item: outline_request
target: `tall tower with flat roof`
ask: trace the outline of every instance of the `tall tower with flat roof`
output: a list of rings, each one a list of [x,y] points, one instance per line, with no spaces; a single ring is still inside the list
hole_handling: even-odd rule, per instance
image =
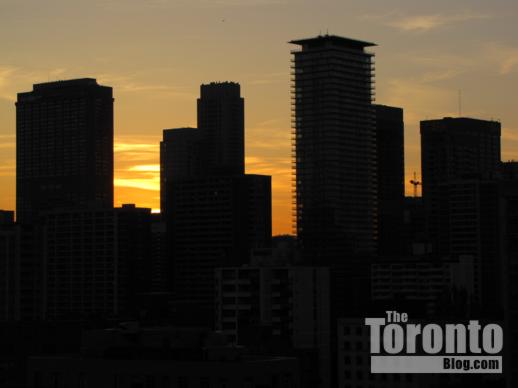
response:
[[[331,35],[326,35],[308,39],[294,40],[290,42],[300,47],[293,52],[292,66],[293,156],[296,221],[296,230],[308,263],[332,263],[346,259],[345,255],[372,253],[376,248],[376,166],[375,115],[373,107],[373,54],[365,50],[375,44]]]
[[[17,148],[17,222],[32,223],[41,212],[62,209],[93,207],[111,208],[113,204],[113,99],[112,88],[99,85],[95,79],[86,78],[80,79],[35,84],[31,92],[19,93],[16,106]]]

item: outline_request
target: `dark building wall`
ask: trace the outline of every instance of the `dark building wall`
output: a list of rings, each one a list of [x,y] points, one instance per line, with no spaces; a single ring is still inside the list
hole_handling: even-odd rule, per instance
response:
[[[39,212],[63,208],[73,208],[90,206],[113,207],[113,101],[112,88],[98,85],[95,79],[79,79],[39,84],[35,84],[31,92],[19,93],[16,105],[17,137],[17,221],[23,223],[34,222]]]
[[[197,101],[198,113],[198,128],[204,132],[205,144],[204,156],[207,160],[206,167],[209,174],[243,174],[245,170],[244,165],[244,100],[240,95],[240,85],[233,82],[202,84],[200,90],[200,97]]]
[[[425,221],[424,209],[422,197],[404,197],[403,224],[403,231],[402,236],[404,248],[404,252],[408,255],[423,255],[429,251],[429,244],[427,239]]]
[[[505,363],[503,369],[507,379],[507,388],[515,387],[518,383],[518,282],[515,280],[518,279],[518,186],[514,180],[514,184],[507,183],[505,189],[505,199],[499,212],[503,218],[501,240],[503,256],[503,272],[502,276],[505,292],[503,300],[506,306],[505,313],[505,317],[506,327],[504,328],[505,338],[505,351],[503,359]]]
[[[20,225],[19,223],[16,227],[16,251],[15,274],[16,278],[15,283],[16,291],[15,296],[16,300],[15,313],[15,319],[21,321],[34,321],[42,318],[42,311],[43,263],[40,249],[41,245],[41,230],[39,226],[35,225]]]
[[[123,388],[163,386],[183,388],[188,387],[224,387],[228,388],[255,387],[278,387],[300,388],[298,360],[294,358],[257,357],[250,359],[241,359],[230,361],[193,361],[189,360],[181,361],[162,359],[129,359],[123,358],[113,359],[86,358],[61,356],[63,357],[34,357],[29,360],[28,371],[28,387],[33,388],[57,386],[62,387],[70,387],[75,385],[92,386],[99,388],[112,388],[115,381],[117,387]]]
[[[292,41],[301,48],[293,53],[293,79],[292,94],[294,121],[294,151],[293,160],[296,178],[296,218],[297,234],[303,248],[307,263],[325,264],[335,260],[342,260],[346,254],[376,251],[376,170],[375,117],[372,105],[373,87],[373,66],[372,55],[364,50],[372,44],[334,36],[320,36],[316,38]]]
[[[441,184],[453,182],[459,179],[486,179],[496,175],[500,162],[500,142],[501,126],[499,122],[465,118],[446,118],[437,120],[421,121],[421,152],[423,197],[427,226],[427,231],[436,252],[447,253],[447,247],[440,247],[439,228],[440,212]]]
[[[46,214],[43,220],[42,247],[42,254],[44,262],[44,304],[45,318],[49,320],[77,320],[127,318],[136,318],[136,297],[139,292],[149,290],[151,283],[151,270],[150,261],[151,247],[150,210],[126,205],[121,208],[54,212]]]
[[[162,211],[166,226],[167,236],[168,288],[174,292],[177,323],[212,325],[214,320],[214,269],[218,267],[248,263],[253,249],[271,248],[271,177],[244,174],[244,100],[240,95],[240,85],[232,82],[201,84],[200,97],[197,102],[198,114],[198,129],[184,128],[165,131],[161,149],[161,189]]]
[[[166,191],[169,183],[172,183],[201,176],[203,175],[203,168],[204,164],[202,160],[202,139],[203,141],[202,131],[195,128],[176,128],[163,130],[163,139],[160,145],[160,168],[161,209],[162,213],[166,214]]]
[[[150,288],[152,292],[164,292],[168,290],[167,277],[171,270],[169,263],[167,259],[166,224],[164,220],[162,219],[161,214],[151,214],[151,242],[152,246],[151,281],[151,286]]]
[[[15,319],[16,281],[16,231],[14,221],[14,212],[0,211],[0,321],[10,321]]]
[[[500,241],[506,234],[506,220],[508,216],[501,210],[507,205],[509,193],[516,189],[516,181],[494,179],[492,180],[461,180],[440,185],[441,197],[439,203],[440,216],[439,220],[440,238],[440,246],[453,260],[463,257],[472,257],[474,264],[474,284],[475,302],[479,314],[500,319],[505,308],[504,301],[505,254]]]
[[[6,226],[13,225],[14,223],[14,211],[12,211],[0,210],[0,226]]]
[[[3,388],[18,388],[27,387],[27,366],[29,357],[38,354],[52,355],[78,353],[80,349],[81,329],[76,323],[66,323],[46,322],[38,320],[33,320],[25,322],[18,322],[0,323],[0,358],[2,361],[2,368],[0,368],[0,386]]]
[[[231,341],[259,354],[297,355],[300,361],[308,364],[302,375],[305,387],[318,388],[330,387],[329,298],[329,269],[322,267],[252,265],[216,269],[216,330],[224,334]]]
[[[251,249],[269,247],[271,243],[271,176],[243,175],[241,176],[216,176],[204,179],[185,181],[171,185],[169,192],[173,199],[168,206],[167,227],[170,255],[174,261],[173,270],[173,282],[176,299],[193,314],[180,314],[195,321],[186,323],[205,323],[212,324],[214,317],[213,307],[214,299],[214,271],[216,267],[234,266],[248,263]]]
[[[400,108],[381,105],[374,105],[376,117],[377,179],[378,201],[378,252],[382,255],[396,255],[404,252],[405,246],[402,236],[404,199],[404,131],[403,110]]]

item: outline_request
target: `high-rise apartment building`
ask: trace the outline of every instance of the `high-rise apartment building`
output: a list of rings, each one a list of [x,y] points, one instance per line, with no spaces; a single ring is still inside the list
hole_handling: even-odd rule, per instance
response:
[[[293,51],[292,72],[293,134],[296,213],[296,228],[307,262],[328,263],[343,260],[347,254],[375,252],[377,225],[376,171],[375,112],[373,106],[373,54],[365,50],[375,44],[336,36],[326,35],[308,39],[290,41],[301,49]]]
[[[162,213],[166,214],[166,193],[168,186],[177,182],[202,176],[202,169],[204,164],[202,160],[203,153],[202,144],[203,139],[202,132],[195,128],[175,128],[163,130],[163,139],[160,144],[160,177],[161,209]]]
[[[98,85],[95,79],[81,79],[35,84],[31,92],[19,93],[16,105],[17,139],[17,221],[21,223],[32,223],[40,212],[66,208],[83,208],[92,206],[113,207],[113,105],[112,88]]]
[[[161,190],[162,206],[167,232],[167,256],[172,262],[168,276],[174,293],[177,323],[210,325],[214,324],[214,271],[216,267],[234,266],[248,263],[253,250],[271,247],[271,177],[244,174],[244,100],[240,95],[240,85],[232,82],[201,84],[201,95],[197,102],[198,116],[198,128],[181,128],[164,131],[164,137],[161,146]]]
[[[160,147],[161,181],[161,205],[162,213],[167,213],[166,202],[168,188],[176,182],[210,176],[221,175],[237,175],[244,174],[244,100],[240,94],[240,84],[232,82],[213,83],[200,85],[200,97],[197,101],[197,112],[198,128],[187,127],[163,130],[163,138]]]
[[[448,237],[444,235],[447,229],[440,227],[440,198],[446,195],[441,193],[441,187],[446,188],[446,184],[454,184],[461,179],[486,179],[494,177],[499,167],[500,161],[500,144],[501,126],[499,122],[460,117],[456,118],[447,117],[442,119],[421,121],[421,151],[423,199],[427,226],[427,231],[435,252],[447,254],[448,248],[440,243],[446,241]]]
[[[271,243],[271,177],[258,175],[243,175],[239,176],[217,176],[198,179],[173,184],[168,192],[171,198],[167,206],[167,231],[170,244],[170,256],[173,260],[173,284],[180,311],[189,311],[182,314],[187,323],[203,323],[212,324],[214,317],[214,293],[215,289],[214,272],[216,267],[234,266],[248,263],[253,249],[269,247]]]
[[[262,350],[287,354],[297,351],[303,360],[302,353],[314,354],[310,370],[305,370],[304,379],[308,387],[329,387],[331,378],[330,358],[331,354],[330,333],[329,269],[324,267],[262,265],[222,268],[216,269],[216,329],[224,334],[236,344],[249,347],[253,344]]]
[[[404,198],[405,197],[404,184],[404,132],[403,109],[382,105],[374,105],[376,121],[377,177],[378,203],[378,250],[381,256],[392,256],[400,254],[405,250],[405,245],[402,237],[403,233]]]
[[[245,170],[244,163],[244,100],[240,94],[240,84],[232,82],[213,83],[201,85],[200,90],[200,97],[197,101],[198,127],[204,134],[206,166],[207,173],[222,175],[244,174]]]
[[[139,293],[150,289],[152,280],[151,253],[151,209],[137,208],[133,205],[123,205],[123,208],[59,211],[46,213],[42,220],[42,253],[44,265],[44,318],[50,320],[86,320],[101,317],[108,319],[135,319],[137,315],[136,299]]]

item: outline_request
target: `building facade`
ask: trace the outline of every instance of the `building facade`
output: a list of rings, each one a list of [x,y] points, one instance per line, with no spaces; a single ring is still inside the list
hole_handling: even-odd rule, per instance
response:
[[[240,84],[232,82],[214,82],[200,86],[200,97],[197,101],[198,129],[204,132],[205,142],[204,156],[207,160],[205,166],[209,175],[234,175],[244,174],[245,170],[244,158],[245,142],[244,119],[244,100],[240,94]]]
[[[322,263],[342,260],[346,254],[372,252],[376,251],[376,201],[376,166],[375,113],[372,105],[373,97],[373,55],[364,49],[375,44],[334,36],[326,35],[308,39],[294,40],[289,42],[301,47],[293,52],[292,71],[293,159],[295,179],[296,229],[308,262]]]
[[[186,318],[197,319],[201,322],[212,324],[214,317],[214,268],[246,264],[250,258],[253,249],[270,247],[271,241],[271,177],[258,175],[243,175],[241,176],[224,176],[186,181],[172,185],[170,190],[171,200],[168,205],[167,222],[167,230],[170,250],[173,261],[173,283],[180,310],[187,309],[190,313],[180,313]]]
[[[312,373],[305,371],[305,380],[309,387],[330,387],[330,356],[330,321],[329,272],[328,268],[280,266],[244,266],[231,268],[220,268],[216,270],[216,330],[221,331],[232,341],[238,345],[258,347],[264,351],[283,354],[307,351],[306,355],[313,353]]]
[[[195,128],[176,128],[163,130],[163,139],[160,144],[160,176],[161,212],[165,214],[167,212],[166,207],[167,189],[170,185],[183,180],[192,179],[203,175],[203,163],[202,159],[203,153],[202,142],[204,138],[201,131]]]
[[[16,231],[14,221],[14,212],[10,211],[4,211],[0,210],[0,322],[11,321],[15,319],[16,293],[16,254],[17,256]]]
[[[97,206],[109,208],[113,207],[113,97],[111,88],[98,85],[95,79],[81,79],[35,84],[31,92],[19,93],[16,104],[17,148],[17,169],[16,173],[17,191],[17,222],[28,223],[35,221],[39,212],[67,208]]]
[[[378,253],[383,256],[391,256],[403,254],[405,250],[405,243],[403,237],[403,223],[405,190],[404,185],[404,130],[403,109],[382,105],[374,105],[376,118],[377,180],[378,204]]]
[[[151,245],[151,228],[150,209],[136,208],[132,205],[125,205],[121,208],[67,211],[47,213],[43,218],[42,235],[42,257],[44,265],[44,279],[43,294],[44,318],[48,320],[86,320],[99,318],[108,319],[136,318],[137,314],[136,298],[139,292],[149,290],[152,278],[150,261]]]
[[[446,118],[441,119],[421,121],[421,153],[422,175],[422,188],[427,230],[434,251],[443,254],[447,254],[448,247],[441,246],[441,237],[440,218],[440,198],[445,196],[441,193],[441,185],[453,183],[461,179],[486,179],[496,176],[500,163],[500,144],[501,126],[499,122],[467,118]]]
[[[300,388],[299,367],[297,359],[290,357],[276,357],[251,354],[241,347],[232,346],[222,336],[207,330],[162,327],[144,328],[128,328],[85,332],[80,353],[71,355],[31,357],[28,362],[28,377],[26,386],[31,388],[50,387],[86,387],[94,386],[100,388],[170,387],[181,388],[257,388],[261,387],[282,388]]]

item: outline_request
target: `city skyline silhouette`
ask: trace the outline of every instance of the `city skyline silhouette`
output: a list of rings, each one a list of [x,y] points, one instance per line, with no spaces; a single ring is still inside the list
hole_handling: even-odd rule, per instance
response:
[[[9,181],[13,145],[16,151],[16,213],[7,196],[0,197],[0,382],[11,388],[85,387],[116,388],[252,388],[476,387],[480,386],[513,387],[518,376],[518,286],[518,168],[512,134],[514,112],[501,103],[516,72],[513,56],[500,59],[499,68],[455,71],[450,61],[416,77],[410,70],[404,79],[377,76],[395,70],[419,68],[419,60],[403,55],[388,55],[393,67],[376,60],[392,47],[374,37],[331,33],[296,35],[283,43],[284,70],[271,78],[240,81],[249,59],[236,42],[233,56],[190,65],[182,93],[168,85],[183,67],[164,66],[160,73],[148,68],[147,85],[88,73],[99,71],[95,63],[73,78],[66,69],[17,91],[14,104],[16,137],[0,144],[0,161],[7,160],[1,180]],[[459,24],[485,23],[497,16],[467,12],[405,18],[400,15],[358,17],[423,39]],[[143,16],[171,10],[171,2],[156,0],[139,7]],[[282,6],[285,2],[253,0],[253,12]],[[369,326],[384,325],[383,350],[375,350],[380,339]],[[94,3],[109,15],[117,0]],[[472,92],[484,89],[470,109],[464,100]],[[453,327],[449,322],[469,322],[470,336],[460,334],[462,324]],[[484,115],[490,111],[504,114],[511,124]],[[404,337],[404,327],[414,326],[414,338]],[[10,83],[19,70],[8,70],[5,85]],[[480,320],[484,325],[483,333],[470,331]],[[193,97],[190,84],[202,73]],[[480,85],[465,84],[476,75]],[[229,0],[223,6],[244,9]],[[453,101],[446,97],[457,83]],[[500,99],[490,95],[496,89],[502,90]],[[483,351],[475,346],[481,334]],[[220,55],[231,49],[222,43]],[[445,324],[446,334],[435,337]]]
[[[517,0],[355,1],[247,0],[26,0],[0,0],[0,349],[0,388],[478,388],[515,388],[518,378],[518,119],[516,88],[518,84]]]
[[[405,108],[405,170],[406,195],[413,195],[409,180],[420,171],[418,126],[420,120],[458,115],[458,90],[462,90],[463,116],[500,119],[503,125],[503,160],[515,159],[517,118],[512,106],[513,84],[517,76],[516,49],[512,40],[514,3],[505,1],[479,4],[474,12],[467,2],[459,2],[453,7],[445,2],[435,3],[433,9],[400,1],[390,9],[378,0],[360,7],[333,1],[317,12],[312,4],[299,4],[296,12],[292,12],[290,1],[253,1],[246,2],[222,1],[205,8],[201,2],[191,4],[155,1],[144,4],[130,3],[125,8],[116,1],[96,1],[75,9],[60,1],[34,7],[45,17],[37,21],[35,12],[26,12],[13,2],[5,2],[2,9],[2,32],[6,37],[16,18],[27,27],[2,48],[5,55],[0,68],[0,208],[14,209],[14,101],[18,92],[31,90],[31,84],[61,79],[91,77],[115,89],[115,204],[132,203],[155,209],[159,208],[158,144],[163,128],[195,125],[195,100],[200,84],[215,81],[234,81],[240,83],[246,103],[246,166],[249,173],[273,175],[273,234],[291,233],[289,71],[289,39],[326,33],[356,37],[376,42],[376,102]],[[200,24],[197,30],[188,28],[187,20],[192,20],[195,14],[199,16]],[[44,31],[40,36],[28,27],[33,23]],[[71,31],[69,38],[58,38],[58,31]],[[178,22],[165,27],[167,17]],[[86,28],[90,24],[98,28],[93,33]],[[269,29],[261,28],[265,22],[271,25]]]

